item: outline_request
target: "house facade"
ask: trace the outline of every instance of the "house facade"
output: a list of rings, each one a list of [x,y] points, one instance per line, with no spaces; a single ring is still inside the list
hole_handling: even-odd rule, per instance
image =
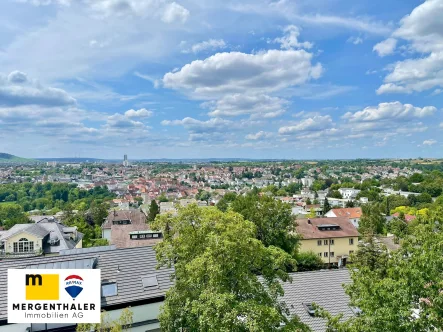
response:
[[[323,259],[324,264],[331,264],[343,266],[349,261],[349,256],[357,250],[359,232],[346,217],[338,217],[336,218],[324,218],[302,219],[297,220],[296,232],[303,238],[300,241],[300,252],[313,252]]]
[[[102,287],[101,308],[106,311],[111,320],[118,319],[123,309],[129,308],[133,314],[133,323],[131,327],[131,332],[159,332],[159,322],[157,318],[166,292],[172,285],[171,276],[173,269],[169,268],[156,269],[157,261],[152,246],[123,249],[117,249],[111,246],[76,249],[58,256],[25,258],[17,260],[8,260],[0,263],[0,284],[7,285],[7,269],[14,268],[26,268],[51,269],[56,265],[67,268],[88,268],[101,270]],[[7,324],[7,287],[0,287],[0,332],[25,332],[56,331],[75,332],[77,326],[71,323],[61,324]]]
[[[83,234],[77,231],[77,227],[68,227],[58,222],[56,219],[45,218],[33,224],[17,224],[7,231],[0,232],[0,258],[11,258],[31,256],[57,254],[62,250],[78,248],[82,248],[82,242]]]

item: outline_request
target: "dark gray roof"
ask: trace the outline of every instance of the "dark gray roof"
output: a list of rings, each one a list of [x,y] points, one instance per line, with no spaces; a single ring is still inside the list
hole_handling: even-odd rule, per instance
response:
[[[73,255],[43,256],[16,260],[6,260],[0,261],[0,320],[5,320],[7,316],[7,269],[12,268],[28,268],[33,265],[37,265],[41,268],[46,263],[50,269],[50,264],[74,261],[78,261],[96,258],[97,262],[96,269],[100,269],[102,282],[116,282],[118,287],[118,295],[102,298],[102,307],[106,308],[107,306],[121,304],[130,306],[132,302],[163,297],[168,289],[173,285],[170,276],[174,270],[165,268],[156,271],[157,260],[152,246],[146,246],[144,247],[139,247],[111,250],[99,252],[91,252]],[[149,275],[156,275],[158,282],[158,287],[154,287],[144,288],[142,278]]]
[[[46,262],[45,263],[33,264],[26,266],[27,269],[90,269],[94,268],[97,264],[97,258],[95,257],[93,258],[87,258],[73,259],[68,261]]]
[[[16,224],[10,229],[6,232],[2,234],[1,240],[5,240],[21,232],[25,232],[33,235],[40,238],[44,238],[49,232],[49,231],[39,225],[35,224]]]
[[[88,253],[95,252],[99,252],[111,250],[115,250],[117,246],[113,245],[110,245],[106,246],[102,246],[83,248],[65,249],[60,251],[59,255],[71,255]]]
[[[292,283],[287,282],[283,283],[284,293],[283,300],[292,314],[295,314],[314,331],[326,331],[326,326],[324,318],[310,316],[303,304],[308,304],[315,303],[322,307],[334,316],[343,313],[343,320],[347,320],[354,315],[349,305],[350,300],[348,295],[344,292],[343,284],[347,284],[351,283],[349,272],[347,269],[335,269],[331,270],[325,270],[305,272],[291,273]]]

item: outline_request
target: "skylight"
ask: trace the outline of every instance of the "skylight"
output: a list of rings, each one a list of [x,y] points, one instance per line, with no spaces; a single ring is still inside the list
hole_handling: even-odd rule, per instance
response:
[[[143,287],[146,288],[154,287],[158,286],[158,281],[156,275],[150,275],[152,276],[148,276],[142,277],[142,279]]]
[[[316,311],[312,303],[303,303],[304,306],[309,315],[314,317],[316,313]]]
[[[117,294],[117,283],[109,283],[105,284],[102,284],[102,297],[116,296]]]

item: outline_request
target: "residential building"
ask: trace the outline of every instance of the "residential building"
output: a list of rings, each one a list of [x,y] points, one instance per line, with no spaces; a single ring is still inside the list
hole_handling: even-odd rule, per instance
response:
[[[58,254],[61,250],[77,248],[82,248],[82,242],[83,234],[77,231],[77,227],[68,227],[60,223],[52,216],[41,218],[34,216],[33,218],[38,220],[38,223],[21,224],[17,224],[7,231],[0,232],[0,258],[11,258],[37,256],[43,254]]]
[[[312,251],[322,258],[324,263],[335,264],[342,266],[346,265],[350,255],[357,250],[358,238],[359,234],[357,230],[352,224],[347,217],[338,217],[334,218],[324,218],[302,219],[297,220],[296,232],[302,237],[300,244],[300,252],[307,252]]]
[[[333,218],[340,217],[347,217],[349,220],[354,226],[354,227],[358,228],[359,222],[362,215],[362,209],[359,207],[355,208],[348,208],[332,209],[325,214],[325,217]]]
[[[350,188],[339,188],[341,189],[338,189],[344,200],[345,199],[351,200],[355,199],[358,194],[361,190]]]
[[[312,331],[322,332],[326,331],[326,320],[315,315],[315,310],[311,310],[313,302],[326,310],[333,316],[343,315],[342,322],[358,314],[359,309],[355,309],[350,306],[350,297],[344,292],[343,284],[351,284],[351,280],[349,272],[345,267],[341,269],[322,270],[316,271],[291,273],[292,282],[283,282],[284,295],[281,299],[286,303],[291,315],[297,315],[303,323],[309,326]]]
[[[111,211],[102,226],[102,237],[108,240],[110,245],[114,245],[118,248],[124,248],[144,246],[160,242],[162,238],[162,233],[151,229],[149,225],[146,221],[146,215],[140,210],[132,209],[134,210],[116,211]]]
[[[102,289],[101,306],[109,315],[112,320],[118,319],[123,309],[130,307],[133,314],[133,323],[130,332],[156,332],[160,331],[157,318],[167,290],[172,286],[171,276],[173,268],[164,268],[156,269],[157,262],[155,252],[151,246],[122,249],[114,249],[110,246],[79,249],[68,251],[63,255],[47,257],[37,257],[5,261],[0,264],[0,284],[5,287],[0,287],[0,332],[21,332],[56,331],[75,332],[76,326],[72,324],[7,324],[7,270],[12,268],[19,269],[25,268],[42,269],[64,268],[101,269]]]

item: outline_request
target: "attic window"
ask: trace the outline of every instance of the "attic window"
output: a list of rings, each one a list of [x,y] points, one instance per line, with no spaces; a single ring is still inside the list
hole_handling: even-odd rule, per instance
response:
[[[324,224],[322,225],[318,225],[317,227],[319,231],[329,231],[340,230],[340,226],[339,225],[329,224]]]
[[[350,308],[352,311],[356,316],[360,316],[362,314],[362,310],[360,308],[351,306]]]
[[[117,294],[117,283],[105,283],[107,284],[102,284],[101,288],[102,292],[102,297],[116,296]]]
[[[310,316],[315,317],[316,311],[312,303],[303,303],[304,306],[307,312]]]
[[[150,275],[152,276],[148,276],[142,277],[142,280],[143,288],[147,288],[156,287],[158,286],[158,281],[156,275]]]

